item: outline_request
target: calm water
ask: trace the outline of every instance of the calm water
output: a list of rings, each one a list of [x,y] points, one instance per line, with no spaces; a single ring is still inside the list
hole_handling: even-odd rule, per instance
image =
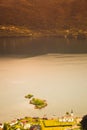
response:
[[[28,37],[24,38],[25,37],[16,38],[12,37],[14,38],[0,38],[0,55],[22,55],[33,56],[45,54],[52,53],[63,53],[61,54],[68,53],[87,53],[87,39],[85,40],[69,39],[60,38],[54,37],[48,38],[50,37],[44,38],[40,38],[36,39],[26,38]]]
[[[87,54],[71,54],[49,53],[47,54],[46,54],[34,57],[28,57],[24,58],[22,57],[20,58],[16,56],[14,57],[4,57],[0,56],[0,122],[3,122],[16,119],[21,117],[28,116],[42,116],[46,113],[48,117],[52,117],[53,115],[60,116],[64,115],[65,112],[68,111],[70,112],[72,108],[76,116],[82,116],[86,114],[87,110]],[[29,101],[24,98],[24,96],[29,93],[31,93],[35,95],[35,97],[46,99],[48,103],[48,106],[44,109],[40,111],[39,110],[35,110],[31,104],[30,106],[28,102]]]

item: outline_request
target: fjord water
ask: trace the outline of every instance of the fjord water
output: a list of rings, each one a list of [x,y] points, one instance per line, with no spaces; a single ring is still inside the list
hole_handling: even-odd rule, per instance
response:
[[[33,56],[45,54],[50,53],[78,53],[76,54],[81,53],[87,53],[87,39],[68,39],[55,37],[39,38],[31,38],[25,37],[27,38],[23,37],[13,37],[3,38],[4,37],[0,38],[0,55],[22,55]]]
[[[1,43],[0,44],[1,53],[0,62],[0,122],[3,122],[12,120],[26,116],[40,116],[42,117],[45,113],[49,118],[56,114],[56,117],[64,115],[65,112],[73,110],[76,116],[82,116],[86,114],[87,110],[87,100],[86,102],[87,96],[87,58],[86,49],[86,40],[78,40],[80,41],[75,40],[67,41],[66,43],[65,39],[55,39],[51,38],[53,39],[45,39],[41,40],[34,39],[34,43],[32,39],[31,40],[27,39],[8,39],[7,38],[8,44],[4,38]],[[37,110],[33,108],[33,106],[29,104],[29,101],[24,98],[24,96],[29,93],[33,93],[35,97],[45,99],[47,100],[48,105],[45,109],[41,110]],[[4,49],[3,46],[3,41],[4,39]],[[45,45],[41,44],[45,42]],[[13,49],[14,47],[15,45],[15,49]],[[30,44],[32,43],[33,45]],[[71,45],[69,44],[72,43]]]

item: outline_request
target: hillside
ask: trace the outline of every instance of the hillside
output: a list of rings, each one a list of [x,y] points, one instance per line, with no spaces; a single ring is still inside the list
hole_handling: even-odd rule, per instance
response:
[[[0,0],[0,25],[7,25],[22,26],[26,27],[30,29],[37,30],[56,30],[67,29],[71,29],[75,30],[75,31],[79,29],[80,30],[87,30],[87,0],[60,0],[62,1],[58,0]]]

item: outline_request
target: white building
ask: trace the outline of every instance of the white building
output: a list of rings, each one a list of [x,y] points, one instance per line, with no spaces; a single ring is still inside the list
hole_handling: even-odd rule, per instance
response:
[[[63,117],[59,118],[59,121],[62,122],[73,122],[74,120],[74,116],[73,111],[72,109],[70,114],[67,112]]]

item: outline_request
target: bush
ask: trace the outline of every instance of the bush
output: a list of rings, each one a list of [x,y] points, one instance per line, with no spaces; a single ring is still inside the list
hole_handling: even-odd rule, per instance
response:
[[[80,123],[81,125],[81,129],[83,130],[87,130],[87,115],[83,116],[83,117]]]

